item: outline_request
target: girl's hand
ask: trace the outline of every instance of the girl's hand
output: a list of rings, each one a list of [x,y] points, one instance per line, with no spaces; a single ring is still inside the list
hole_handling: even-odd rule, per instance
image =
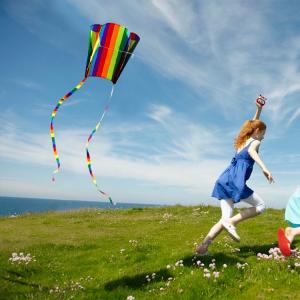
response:
[[[264,169],[263,168],[263,173],[271,185],[272,181],[274,184],[274,179],[272,175],[269,171],[270,170]]]
[[[259,96],[256,100],[256,105],[258,109],[262,109],[265,104],[265,103],[267,99],[267,98],[261,95],[259,95]]]
[[[258,102],[256,102],[256,105],[258,110],[262,110],[263,106],[264,105],[262,105]]]

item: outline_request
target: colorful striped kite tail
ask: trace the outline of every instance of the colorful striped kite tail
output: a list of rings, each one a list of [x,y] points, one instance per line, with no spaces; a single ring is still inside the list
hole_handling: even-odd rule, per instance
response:
[[[109,202],[113,205],[117,205],[113,201],[109,194],[103,191],[98,187],[96,179],[94,175],[91,167],[91,163],[90,156],[88,148],[88,144],[87,142],[86,148],[87,162],[90,175],[92,179],[92,181],[96,188],[99,192],[105,199],[109,200]]]
[[[66,100],[74,93],[82,87],[82,86],[85,82],[87,78],[88,77],[84,77],[84,79],[79,82],[75,88],[74,88],[69,92],[62,98],[59,100],[56,106],[51,115],[50,132],[50,134],[52,142],[53,151],[55,159],[57,164],[57,168],[55,169],[53,173],[52,180],[54,183],[55,179],[55,174],[59,172],[61,166],[60,161],[57,150],[55,137],[54,126],[54,119],[60,107],[64,102]]]
[[[112,98],[114,90],[114,85],[112,85],[112,87],[110,95],[100,119],[93,130],[92,131],[88,138],[85,149],[86,149],[86,156],[88,168],[92,181],[95,186],[100,193],[102,195],[107,199],[109,200],[112,205],[117,205],[113,201],[109,194],[103,191],[98,187],[97,183],[96,178],[93,173],[92,168],[91,159],[89,151],[89,145],[94,135],[98,130],[101,126],[101,123],[109,107],[109,103]]]

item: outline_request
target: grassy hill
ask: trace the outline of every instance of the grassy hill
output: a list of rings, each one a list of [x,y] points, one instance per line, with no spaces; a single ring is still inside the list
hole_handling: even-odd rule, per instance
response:
[[[257,258],[258,253],[268,254],[269,249],[277,246],[276,230],[280,226],[284,226],[283,211],[268,209],[264,215],[241,223],[237,228],[242,239],[240,243],[233,242],[225,232],[218,237],[210,249],[211,256],[194,258],[193,253],[195,246],[207,232],[213,223],[220,218],[219,208],[203,206],[191,207],[175,206],[170,207],[117,210],[102,210],[92,209],[63,212],[53,212],[38,214],[30,214],[13,218],[0,218],[0,299],[127,299],[128,295],[138,299],[294,299],[300,299],[300,269],[297,265],[300,259],[292,258],[281,260]],[[18,260],[21,251],[29,259],[28,263]],[[12,253],[16,253],[14,263],[10,260]],[[299,238],[293,246],[300,245]]]

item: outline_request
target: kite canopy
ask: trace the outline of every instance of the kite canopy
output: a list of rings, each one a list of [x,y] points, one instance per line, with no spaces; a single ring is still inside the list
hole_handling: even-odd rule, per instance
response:
[[[130,33],[125,27],[114,23],[107,23],[103,25],[97,24],[92,25],[90,31],[89,47],[85,73],[85,77],[91,76],[104,78],[116,83],[123,70],[132,54],[140,39],[138,35],[134,33]]]

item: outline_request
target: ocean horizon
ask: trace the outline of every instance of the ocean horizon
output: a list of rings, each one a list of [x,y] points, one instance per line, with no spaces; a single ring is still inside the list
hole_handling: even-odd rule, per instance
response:
[[[137,203],[117,203],[116,205],[112,205],[108,202],[93,201],[75,200],[43,199],[45,198],[33,198],[11,197],[0,196],[0,216],[4,216],[21,215],[28,213],[34,213],[52,211],[63,211],[84,208],[114,209],[140,208],[147,207],[158,207],[162,205],[149,204]]]

